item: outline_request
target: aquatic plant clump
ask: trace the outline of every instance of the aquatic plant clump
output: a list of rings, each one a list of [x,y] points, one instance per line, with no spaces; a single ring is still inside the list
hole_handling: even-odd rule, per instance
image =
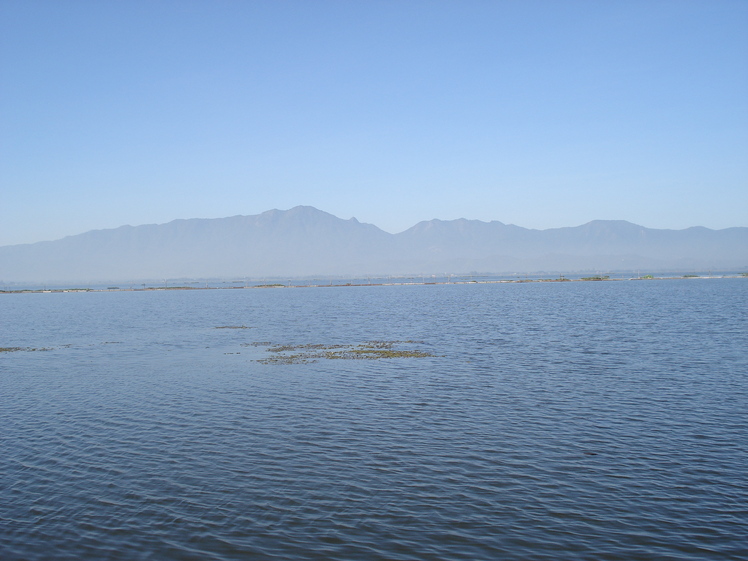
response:
[[[42,351],[46,351],[53,350],[50,348],[44,348],[22,347],[0,347],[0,353],[5,352],[14,352],[23,351],[27,352]]]
[[[385,341],[377,340],[354,345],[334,345],[314,344],[286,345],[254,344],[258,346],[268,346],[267,351],[273,355],[256,361],[265,364],[305,364],[317,362],[322,359],[333,360],[371,360],[401,358],[423,358],[436,356],[428,352],[416,349],[395,349],[395,345],[412,344],[424,344],[420,341]]]

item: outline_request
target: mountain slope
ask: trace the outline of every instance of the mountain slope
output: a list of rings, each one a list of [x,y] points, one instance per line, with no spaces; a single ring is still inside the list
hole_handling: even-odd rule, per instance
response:
[[[430,220],[394,235],[355,219],[343,220],[312,207],[301,206],[285,211],[273,210],[257,215],[210,219],[176,220],[162,225],[124,226],[114,229],[92,231],[50,242],[0,247],[0,281],[65,281],[126,280],[144,278],[252,277],[465,272],[473,270],[491,272],[661,269],[731,269],[748,266],[748,228],[731,228],[717,231],[699,227],[682,230],[653,230],[623,221],[594,221],[577,227],[536,230],[501,223],[462,219],[449,221]]]

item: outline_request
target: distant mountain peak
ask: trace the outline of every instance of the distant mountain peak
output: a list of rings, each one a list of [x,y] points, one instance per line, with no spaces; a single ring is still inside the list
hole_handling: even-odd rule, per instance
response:
[[[167,223],[96,230],[50,242],[0,247],[0,281],[117,280],[176,278],[382,274],[409,274],[478,271],[500,273],[510,272],[645,269],[710,269],[748,267],[748,228],[732,228],[718,231],[697,227],[679,231],[650,229],[622,220],[595,220],[576,227],[535,230],[499,222],[464,219],[423,221],[398,234],[389,234],[374,225],[360,222],[355,217],[345,220],[311,206],[300,205],[287,210],[272,209],[260,214],[208,219],[179,219]]]

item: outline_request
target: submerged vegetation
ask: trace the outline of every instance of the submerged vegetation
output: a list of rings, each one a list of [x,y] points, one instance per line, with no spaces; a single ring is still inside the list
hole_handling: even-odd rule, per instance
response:
[[[396,346],[405,345],[423,344],[423,341],[387,341],[377,340],[354,345],[335,345],[313,344],[289,345],[273,345],[267,342],[246,344],[253,346],[266,346],[271,356],[256,360],[263,364],[305,364],[317,362],[322,359],[335,360],[370,360],[400,358],[423,358],[436,356],[430,353],[416,349],[397,349]]]
[[[47,351],[52,350],[51,348],[39,347],[40,348],[32,347],[0,347],[0,353],[5,352],[14,352],[23,351],[27,352],[42,351]]]

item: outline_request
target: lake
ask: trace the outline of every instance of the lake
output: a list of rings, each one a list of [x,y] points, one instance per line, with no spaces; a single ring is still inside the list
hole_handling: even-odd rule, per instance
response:
[[[0,559],[379,559],[395,560],[592,559],[747,559],[748,544],[748,278],[632,281],[24,294],[0,294]]]

